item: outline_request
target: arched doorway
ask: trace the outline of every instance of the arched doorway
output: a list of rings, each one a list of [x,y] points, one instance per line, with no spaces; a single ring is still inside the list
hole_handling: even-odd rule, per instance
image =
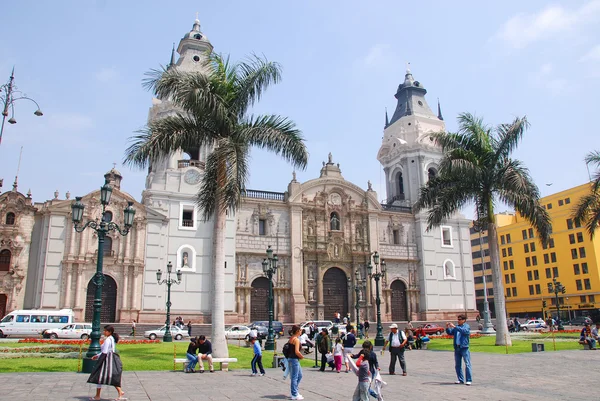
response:
[[[401,321],[408,321],[408,314],[406,296],[406,285],[400,280],[395,280],[391,285],[391,301],[392,319],[394,322]]]
[[[0,294],[0,316],[3,317],[6,315],[7,309],[7,295],[5,294]]]
[[[251,308],[250,317],[251,321],[264,321],[269,319],[269,307],[268,303],[269,299],[269,280],[265,277],[259,277],[253,281],[251,285],[252,289],[251,298]]]
[[[101,323],[110,323],[115,322],[116,318],[117,287],[115,280],[111,277],[107,275],[104,275],[105,281],[103,285],[102,292]],[[93,277],[88,283],[86,302],[85,317],[86,322],[91,322],[93,319],[93,308],[96,286],[93,282]]]
[[[333,267],[328,270],[323,277],[323,294],[324,314],[323,318],[327,320],[332,320],[335,312],[339,312],[343,317],[346,313],[350,312],[348,304],[348,297],[347,278],[345,273],[341,269]]]

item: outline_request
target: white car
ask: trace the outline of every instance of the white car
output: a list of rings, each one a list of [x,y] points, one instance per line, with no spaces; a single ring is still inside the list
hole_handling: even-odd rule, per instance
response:
[[[44,331],[43,338],[59,339],[57,338],[66,339],[81,339],[85,340],[88,339],[92,331],[92,327],[91,323],[77,323],[73,324],[67,325],[60,329],[49,329]]]
[[[163,337],[165,333],[166,326],[164,325],[159,328],[154,330],[149,330],[144,332],[144,337],[154,341],[158,337]],[[189,337],[187,330],[184,330],[176,326],[170,326],[170,330],[172,338],[176,340],[180,340],[185,337]]]
[[[531,319],[533,320],[528,320],[527,322],[520,325],[520,330],[525,330],[523,331],[532,330],[538,330],[547,328],[547,325],[543,320],[539,319]]]
[[[246,326],[242,325],[234,325],[225,331],[225,335],[227,339],[244,339],[248,336],[250,332],[250,328]]]

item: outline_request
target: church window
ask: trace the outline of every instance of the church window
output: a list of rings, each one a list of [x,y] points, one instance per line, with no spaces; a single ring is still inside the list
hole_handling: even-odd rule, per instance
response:
[[[259,219],[259,235],[266,235],[266,220],[264,219]]]
[[[433,168],[429,168],[428,171],[428,180],[430,180],[434,179],[437,175],[437,171]]]
[[[8,271],[10,270],[11,256],[12,256],[10,250],[5,249],[5,250],[0,251],[0,271]]]
[[[454,279],[455,277],[455,266],[452,260],[447,259],[444,263],[443,268],[444,272],[444,278],[447,279]]]
[[[452,247],[452,228],[449,226],[441,226],[442,247]]]
[[[397,175],[397,182],[398,188],[397,195],[398,199],[403,200],[404,200],[405,196],[404,185],[403,180],[403,176],[402,172],[399,172]]]
[[[106,256],[112,256],[112,238],[110,237],[105,237],[103,247],[103,255]]]
[[[11,212],[10,212],[8,213],[7,213],[5,222],[6,222],[7,225],[14,225],[15,223],[15,214]]]
[[[179,224],[179,230],[195,230],[197,225],[196,221],[197,213],[196,207],[192,204],[180,203]]]
[[[195,62],[199,62],[200,61],[200,57],[196,55],[193,57],[193,59]]]
[[[330,216],[330,229],[333,230],[340,230],[340,220],[339,216],[336,212],[332,212]]]
[[[420,106],[423,106],[423,102],[419,100],[418,103]],[[417,84],[416,86],[418,86]]]
[[[112,212],[108,211],[107,210],[104,214],[103,219],[105,222],[111,222],[113,218],[113,216]]]
[[[399,230],[395,229],[397,230],[393,230],[393,244],[398,245],[400,244],[400,234]]]

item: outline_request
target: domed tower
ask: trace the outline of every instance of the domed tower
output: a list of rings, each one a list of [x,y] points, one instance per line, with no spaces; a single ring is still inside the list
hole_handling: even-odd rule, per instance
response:
[[[113,167],[113,168],[104,175],[106,181],[114,188],[120,190],[120,185],[122,180],[122,176],[120,172]]]

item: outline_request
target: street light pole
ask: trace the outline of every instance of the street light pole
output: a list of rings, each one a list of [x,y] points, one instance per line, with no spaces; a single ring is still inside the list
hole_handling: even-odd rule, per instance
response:
[[[564,330],[564,329],[560,315],[559,293],[566,293],[566,287],[560,282],[556,280],[555,276],[552,283],[548,283],[548,289],[549,293],[555,293],[555,299],[557,311],[558,326],[558,330]]]
[[[100,332],[102,300],[102,290],[105,279],[103,272],[103,260],[104,242],[106,234],[112,231],[116,231],[124,236],[128,234],[131,227],[132,227],[135,215],[135,211],[132,206],[134,202],[128,202],[128,206],[124,210],[124,229],[122,229],[115,223],[111,221],[106,221],[106,206],[108,206],[112,192],[112,188],[107,179],[100,191],[100,199],[102,206],[102,218],[100,222],[90,220],[85,225],[81,226],[85,206],[82,201],[82,197],[77,197],[71,206],[72,210],[72,217],[75,231],[81,233],[88,227],[92,228],[96,233],[98,237],[98,244],[97,265],[96,272],[92,280],[96,286],[94,298],[93,309],[92,331],[90,335],[91,342],[82,364],[82,371],[85,373],[91,373],[96,362],[92,358],[101,352],[100,339]]]
[[[262,263],[263,271],[268,279],[269,281],[269,296],[268,300],[269,310],[269,319],[268,334],[264,349],[267,350],[275,350],[274,334],[273,330],[274,310],[273,277],[277,270],[278,256],[274,254],[270,244],[266,250],[267,256]]]
[[[29,100],[36,104],[37,108],[33,115],[39,116],[43,115],[38,103],[33,99],[28,97],[20,91],[18,89],[14,83],[14,67],[13,67],[9,81],[0,87],[0,102],[2,102],[2,123],[0,129],[0,143],[1,143],[5,122],[5,121],[9,114],[9,107],[11,110],[11,118],[7,121],[11,124],[16,124],[17,122],[14,116],[14,102],[21,100]]]
[[[484,290],[484,319],[483,330],[481,330],[481,333],[486,334],[491,334],[495,333],[490,317],[489,301],[488,300],[487,286],[485,266],[484,253],[482,241],[482,233],[483,229],[480,225],[475,222],[474,227],[478,232],[479,236],[479,244],[481,256],[482,269]]]
[[[173,284],[181,284],[182,274],[181,269],[177,269],[176,274],[177,279],[175,280],[171,278],[172,269],[172,265],[170,260],[167,265],[167,278],[161,280],[162,276],[162,272],[159,268],[156,273],[157,281],[159,285],[166,283],[167,287],[166,317],[165,328],[165,333],[163,337],[163,342],[172,342],[172,336],[170,328],[170,314],[171,300],[170,302],[171,286]]]
[[[381,305],[380,293],[379,280],[385,275],[386,269],[386,263],[383,258],[380,265],[380,256],[376,250],[372,255],[373,264],[369,260],[368,266],[367,266],[370,278],[374,279],[376,283],[376,298],[377,320],[377,334],[375,338],[374,345],[377,346],[383,346],[384,344],[383,329],[381,319],[381,312],[380,303]],[[375,265],[374,271],[372,266]]]
[[[362,337],[362,332],[358,330],[360,323],[360,302],[359,304],[360,296],[360,291],[366,287],[366,279],[361,281],[360,272],[356,269],[355,274],[356,281],[355,282],[355,295],[356,301],[355,305],[356,315],[356,321],[357,333],[361,339]]]

